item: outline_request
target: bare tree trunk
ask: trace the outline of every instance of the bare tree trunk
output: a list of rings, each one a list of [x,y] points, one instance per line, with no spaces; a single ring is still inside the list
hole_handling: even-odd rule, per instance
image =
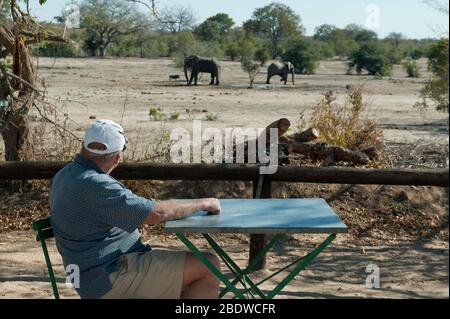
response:
[[[18,118],[8,120],[9,122],[4,129],[1,130],[1,134],[4,141],[5,149],[5,161],[22,161],[27,159],[28,150],[29,142],[29,133],[30,129],[28,119],[24,117],[16,117]]]
[[[5,148],[5,161],[22,161],[28,159],[30,142],[29,144],[29,136],[30,128],[28,118],[25,116],[14,116],[8,120],[8,122],[0,132],[4,142]],[[7,181],[6,184],[7,189],[11,191],[19,191],[26,181]]]
[[[5,161],[22,161],[29,158],[29,137],[30,127],[28,117],[28,113],[34,102],[35,94],[34,90],[27,86],[22,81],[15,79],[9,80],[7,74],[3,74],[5,82],[8,82],[7,89],[0,92],[2,98],[10,98],[13,102],[9,108],[0,111],[0,125],[0,133],[4,141],[5,149]],[[5,53],[13,55],[13,74],[24,81],[32,85],[35,83],[35,72],[31,58],[31,54],[24,41],[23,37],[19,35],[14,36],[11,32],[0,26],[0,46],[4,47]],[[21,184],[16,182],[10,182],[6,184],[10,190],[15,191],[20,190]],[[11,99],[14,91],[19,92],[18,98]]]

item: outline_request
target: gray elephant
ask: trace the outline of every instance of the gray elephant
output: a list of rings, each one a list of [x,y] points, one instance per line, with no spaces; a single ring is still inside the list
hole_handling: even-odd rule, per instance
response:
[[[270,84],[270,80],[273,76],[277,75],[281,77],[281,81],[284,81],[285,86],[287,83],[289,73],[290,74],[292,74],[292,83],[295,84],[294,76],[295,74],[295,68],[293,64],[289,62],[283,62],[277,61],[273,63],[268,67],[268,72],[266,84]]]
[[[186,79],[188,85],[191,85],[193,80],[195,80],[195,85],[197,85],[198,75],[200,73],[207,73],[211,74],[211,80],[210,85],[219,85],[219,72],[220,68],[218,63],[213,59],[208,58],[204,58],[194,55],[192,55],[185,58],[184,63],[184,71]],[[191,75],[189,80],[187,71],[189,68],[191,71]]]

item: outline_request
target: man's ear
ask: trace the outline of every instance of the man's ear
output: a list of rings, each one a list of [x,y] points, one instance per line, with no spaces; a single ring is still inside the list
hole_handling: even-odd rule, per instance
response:
[[[119,153],[115,156],[114,160],[114,164],[118,165],[120,163],[121,159],[121,153]]]

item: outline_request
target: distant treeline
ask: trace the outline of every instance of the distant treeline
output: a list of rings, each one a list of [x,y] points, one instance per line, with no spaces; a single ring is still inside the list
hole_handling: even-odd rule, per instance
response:
[[[428,39],[422,40],[408,39],[400,33],[392,33],[384,39],[379,39],[376,33],[354,24],[349,25],[343,29],[327,24],[317,27],[313,37],[305,37],[301,17],[289,7],[283,4],[275,3],[256,9],[250,19],[244,22],[242,27],[238,27],[229,15],[222,13],[217,14],[200,23],[196,23],[195,15],[189,7],[179,6],[160,8],[158,18],[142,12],[131,2],[116,0],[83,0],[80,7],[81,29],[66,31],[71,43],[45,43],[34,48],[34,54],[39,56],[60,57],[91,56],[139,57],[143,58],[164,57],[180,58],[186,55],[195,54],[233,60],[250,57],[262,64],[273,58],[289,59],[301,73],[314,73],[318,60],[336,58],[348,59],[363,54],[384,56],[382,63],[387,72],[390,64],[397,64],[408,58],[416,60],[427,55],[431,47],[438,40]],[[55,18],[57,22],[51,25],[51,28],[63,30],[66,19],[70,13],[62,12],[61,16]],[[360,72],[359,63],[355,63],[356,69]]]

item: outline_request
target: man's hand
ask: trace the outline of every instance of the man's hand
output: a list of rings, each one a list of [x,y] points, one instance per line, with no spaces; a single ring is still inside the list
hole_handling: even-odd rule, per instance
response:
[[[214,198],[208,198],[203,200],[205,201],[204,203],[205,207],[204,210],[208,212],[208,215],[216,215],[220,214],[221,210],[221,208],[219,200]]]
[[[207,211],[211,215],[216,215],[220,213],[221,209],[220,204],[218,200],[213,198],[205,198],[207,199],[189,200],[172,200],[157,202],[156,204],[145,220],[143,224],[160,224],[172,220],[181,219],[185,218],[189,216],[193,213],[199,211]]]

